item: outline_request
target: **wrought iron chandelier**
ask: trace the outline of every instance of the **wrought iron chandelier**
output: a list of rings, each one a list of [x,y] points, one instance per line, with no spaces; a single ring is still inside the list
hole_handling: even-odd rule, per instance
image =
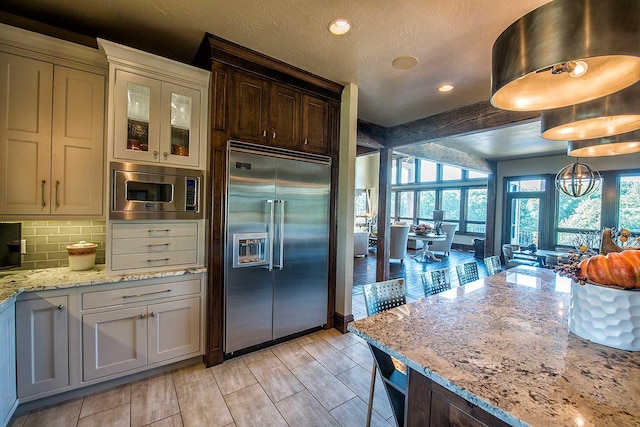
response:
[[[558,190],[571,197],[581,197],[587,195],[599,187],[601,179],[600,173],[586,164],[580,163],[579,159],[576,159],[576,162],[566,166],[559,171],[555,178],[555,185]]]

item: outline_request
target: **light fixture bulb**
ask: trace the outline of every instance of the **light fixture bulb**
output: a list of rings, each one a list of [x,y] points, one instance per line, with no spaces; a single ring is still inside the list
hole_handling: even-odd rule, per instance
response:
[[[337,19],[328,24],[328,31],[335,35],[345,35],[351,30],[352,26],[351,22],[345,19]]]
[[[453,90],[454,88],[454,86],[449,84],[445,84],[443,85],[442,85],[437,89],[441,92],[448,92]]]
[[[577,61],[574,63],[572,63],[572,68],[569,74],[572,77],[580,77],[584,75],[587,71],[588,67],[587,63],[583,61]]]

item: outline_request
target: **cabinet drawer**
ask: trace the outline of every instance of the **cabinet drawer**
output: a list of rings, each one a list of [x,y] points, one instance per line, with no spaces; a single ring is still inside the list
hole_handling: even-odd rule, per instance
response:
[[[196,264],[197,260],[197,252],[195,249],[190,251],[168,251],[163,253],[131,254],[112,255],[112,271],[121,271],[158,268],[177,265],[187,266]]]
[[[119,223],[113,224],[112,236],[113,240],[125,238],[165,239],[165,238],[189,236],[197,236],[198,232],[198,222],[193,222],[182,221],[180,222],[144,223]]]
[[[84,310],[102,307],[117,306],[123,306],[127,304],[164,298],[200,293],[200,276],[190,279],[186,279],[182,275],[179,281],[168,281],[156,284],[143,286],[136,286],[125,288],[93,292],[87,292],[82,295],[82,307]]]
[[[180,251],[197,251],[197,236],[185,236],[183,237],[149,238],[123,238],[113,239],[112,244],[112,255],[131,254],[159,254]]]

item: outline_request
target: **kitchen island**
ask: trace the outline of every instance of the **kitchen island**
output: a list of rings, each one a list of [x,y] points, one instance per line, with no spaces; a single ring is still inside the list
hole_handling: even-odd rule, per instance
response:
[[[463,425],[568,426],[637,426],[640,422],[640,352],[630,352],[602,346],[573,335],[566,327],[570,300],[570,279],[558,276],[551,270],[522,266],[349,324],[349,329],[369,343],[384,374],[390,373],[386,358],[389,354],[407,365],[407,377],[399,376],[395,373],[385,381],[398,420],[408,425],[439,425],[442,420],[462,420]]]

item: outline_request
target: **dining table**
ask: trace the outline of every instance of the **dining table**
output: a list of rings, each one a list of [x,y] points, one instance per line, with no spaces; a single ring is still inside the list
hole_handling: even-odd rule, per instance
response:
[[[441,259],[437,258],[433,252],[429,250],[429,244],[434,241],[442,241],[446,240],[446,234],[439,234],[431,233],[421,234],[410,232],[409,237],[419,240],[423,241],[423,248],[415,252],[414,258],[421,262],[426,262],[427,258],[429,258],[435,261],[441,261]]]
[[[571,279],[544,268],[520,266],[351,323],[348,329],[365,340],[370,348],[389,398],[397,424],[401,426],[429,426],[452,425],[479,426],[638,426],[640,422],[640,353],[616,349],[591,342],[575,335],[568,330],[568,314],[570,307]],[[405,373],[396,369],[391,357],[405,364]]]

